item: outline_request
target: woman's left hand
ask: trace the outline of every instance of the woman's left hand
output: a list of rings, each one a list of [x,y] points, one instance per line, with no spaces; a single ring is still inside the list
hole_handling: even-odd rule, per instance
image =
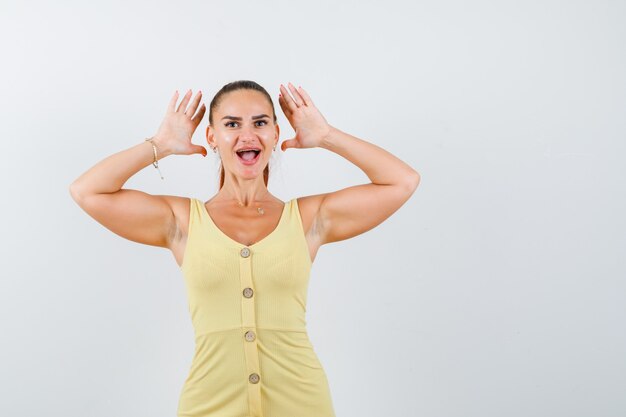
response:
[[[308,148],[319,147],[323,140],[327,137],[330,132],[331,127],[323,116],[316,107],[310,97],[302,87],[296,88],[290,83],[288,83],[289,91],[281,84],[280,90],[279,103],[284,113],[296,134],[294,138],[282,142],[280,150],[284,151],[288,148]]]

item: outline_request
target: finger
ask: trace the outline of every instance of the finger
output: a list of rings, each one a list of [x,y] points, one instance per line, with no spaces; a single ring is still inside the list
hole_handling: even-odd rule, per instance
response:
[[[295,111],[298,107],[291,96],[286,88],[281,84],[280,88],[282,93],[283,99],[288,107],[291,111]]]
[[[310,106],[314,106],[314,104],[312,100],[306,91],[300,86],[299,85],[298,91],[303,99],[305,105]]]
[[[292,148],[297,148],[298,143],[297,142],[295,139],[296,138],[291,138],[291,139],[283,141],[281,145],[281,149],[283,152],[287,150],[285,149]]]
[[[206,111],[206,107],[204,103],[202,103],[202,104],[197,112],[191,119],[191,121],[197,124],[202,120]]]
[[[175,106],[179,95],[178,90],[176,90],[169,103],[167,109],[168,112],[174,112],[175,110]]]
[[[290,81],[288,84],[290,91],[291,91],[294,98],[294,100],[297,106],[300,107],[304,105],[303,101],[300,95],[296,89]]]
[[[292,114],[293,113],[291,109],[288,105],[283,95],[281,94],[279,97],[279,103],[281,108],[285,114],[286,116],[290,117]]]
[[[202,146],[196,145],[192,145],[192,149],[193,149],[192,153],[197,153],[202,154],[205,158],[207,155],[207,149]]]
[[[199,103],[202,97],[202,94],[200,90],[196,95],[194,99],[191,103],[189,107],[185,110],[184,114],[188,115],[192,115],[195,113]]]
[[[188,103],[191,96],[191,89],[189,89],[187,93],[186,93],[176,111],[177,112],[181,112],[179,111],[186,109]]]
[[[287,105],[282,95],[280,95],[278,101],[279,99],[279,104],[286,116],[291,116],[292,112]]]

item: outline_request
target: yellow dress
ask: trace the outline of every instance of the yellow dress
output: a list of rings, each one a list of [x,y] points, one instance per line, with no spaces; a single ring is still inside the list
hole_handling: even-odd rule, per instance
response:
[[[180,394],[177,412],[177,417],[335,417],[327,377],[308,337],[305,318],[308,282],[312,265],[296,197],[285,203],[279,222],[271,234],[249,246],[237,242],[221,231],[213,221],[200,200],[191,197],[188,236],[181,270],[184,278],[195,339],[195,351],[190,370]]]

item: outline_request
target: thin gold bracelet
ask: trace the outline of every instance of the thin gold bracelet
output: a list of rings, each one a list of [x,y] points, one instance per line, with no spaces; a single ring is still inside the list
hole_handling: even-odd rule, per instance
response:
[[[149,141],[152,145],[154,154],[154,162],[152,162],[152,165],[158,170],[159,174],[161,177],[161,179],[164,179],[158,166],[157,153],[157,148],[153,141],[153,137],[145,139],[145,141]]]

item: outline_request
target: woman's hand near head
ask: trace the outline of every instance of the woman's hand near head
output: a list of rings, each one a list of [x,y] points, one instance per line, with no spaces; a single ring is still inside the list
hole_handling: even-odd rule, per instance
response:
[[[290,83],[288,83],[289,91],[281,84],[279,100],[280,106],[296,134],[294,138],[283,141],[280,149],[284,151],[288,148],[311,148],[320,146],[323,140],[329,133],[331,128],[324,117],[316,107],[306,91],[301,86],[297,89]],[[292,97],[289,92],[294,96]]]
[[[166,152],[170,154],[188,155],[199,153],[206,157],[207,153],[206,148],[191,143],[192,136],[197,127],[202,120],[206,111],[204,103],[197,109],[202,96],[201,90],[198,92],[193,100],[189,103],[192,93],[191,88],[185,95],[177,108],[176,105],[179,95],[177,90],[169,102],[165,116],[154,137],[154,141],[159,151]]]

